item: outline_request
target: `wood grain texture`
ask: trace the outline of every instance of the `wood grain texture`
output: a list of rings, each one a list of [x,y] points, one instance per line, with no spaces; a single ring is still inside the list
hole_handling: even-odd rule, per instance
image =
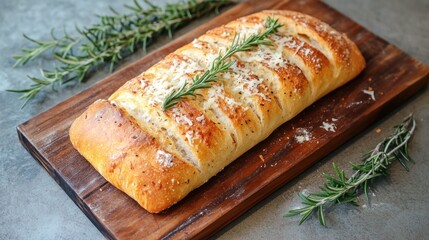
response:
[[[220,229],[261,200],[364,129],[374,121],[395,108],[397,104],[410,97],[427,84],[429,77],[429,67],[414,59],[323,3],[315,0],[302,0],[280,1],[272,0],[258,1],[254,0],[239,4],[216,18],[156,51],[64,102],[18,126],[18,134],[23,145],[42,165],[107,238],[127,239],[132,238],[141,239],[168,238],[172,239],[195,238],[204,238]],[[237,18],[264,9],[286,9],[298,11],[314,16],[326,22],[336,29],[347,34],[359,47],[367,62],[367,67],[357,78],[318,101],[292,120],[282,125],[267,139],[250,150],[201,187],[195,190],[179,203],[160,214],[149,214],[134,201],[108,183],[72,148],[68,135],[68,130],[73,120],[88,106],[97,99],[106,98],[128,80],[145,70],[169,53],[210,29]],[[312,134],[311,140],[300,144],[294,138],[303,128]],[[335,123],[335,133],[321,128],[324,122]],[[369,88],[374,89],[376,101],[362,91]]]

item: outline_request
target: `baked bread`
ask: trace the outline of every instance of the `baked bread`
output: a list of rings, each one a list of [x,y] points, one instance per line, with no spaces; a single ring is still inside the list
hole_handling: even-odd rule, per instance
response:
[[[276,128],[296,115],[319,98],[353,78],[364,68],[365,62],[356,45],[343,34],[339,33],[326,24],[312,17],[300,13],[288,11],[264,11],[244,17],[212,30],[172,53],[143,73],[127,82],[107,100],[97,100],[71,125],[70,138],[73,146],[112,184],[134,199],[149,212],[157,213],[171,206],[183,198],[191,191],[201,185],[245,152],[270,135]],[[277,33],[269,36],[273,46],[260,46],[251,51],[238,53],[233,56],[236,62],[230,72],[220,74],[220,79],[212,84],[211,88],[197,90],[197,97],[188,97],[170,109],[163,111],[162,103],[167,94],[185,81],[190,81],[194,75],[202,73],[220,52],[230,46],[235,35],[246,36],[265,31],[264,22],[269,17],[278,19],[282,26]]]

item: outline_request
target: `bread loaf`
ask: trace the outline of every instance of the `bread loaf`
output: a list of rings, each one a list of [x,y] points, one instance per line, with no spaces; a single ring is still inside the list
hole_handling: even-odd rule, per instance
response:
[[[128,81],[107,100],[97,100],[71,125],[70,138],[73,145],[106,180],[130,196],[149,212],[157,213],[173,205],[194,189],[201,185],[245,152],[270,135],[275,129],[321,97],[355,77],[364,68],[365,62],[356,45],[343,34],[339,33],[326,24],[312,17],[300,13],[288,11],[263,11],[236,20],[212,30],[172,53],[140,75]],[[186,81],[190,82],[192,77],[205,71],[218,54],[230,45],[235,35],[246,36],[263,32],[265,20],[269,17],[278,19],[282,26],[277,33],[269,36],[272,46],[262,45],[251,51],[237,53],[232,58],[236,61],[230,71],[219,75],[219,79],[210,88],[198,90],[197,96],[186,98],[168,110],[163,110],[162,103],[168,93]]]

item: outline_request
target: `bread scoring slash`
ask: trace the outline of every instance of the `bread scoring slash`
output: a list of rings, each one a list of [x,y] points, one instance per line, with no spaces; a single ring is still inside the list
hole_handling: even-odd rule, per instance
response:
[[[107,181],[130,196],[149,212],[157,213],[166,209],[181,200],[190,192],[204,183],[245,152],[266,138],[279,126],[292,118],[315,101],[358,75],[365,65],[365,61],[355,44],[344,35],[317,19],[297,12],[267,10],[244,17],[209,31],[202,36],[172,53],[140,75],[130,80],[120,88],[107,100],[97,100],[79,117],[75,120],[70,129],[70,138],[73,145]],[[235,61],[229,72],[219,74],[219,80],[211,84],[210,88],[200,89],[196,97],[189,97],[167,110],[163,110],[162,105],[164,99],[171,90],[205,71],[217,56],[228,48],[236,35],[247,36],[265,31],[264,21],[269,17],[276,19],[283,25],[276,33],[268,37],[272,45],[261,45],[253,50],[239,53],[232,56]]]

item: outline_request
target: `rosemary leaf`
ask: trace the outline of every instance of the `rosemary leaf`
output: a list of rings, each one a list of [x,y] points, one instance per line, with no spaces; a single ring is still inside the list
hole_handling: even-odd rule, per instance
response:
[[[291,210],[283,216],[289,217],[301,215],[300,224],[306,221],[310,217],[312,213],[316,213],[321,225],[326,226],[326,222],[323,207],[328,204],[333,205],[340,203],[350,203],[357,206],[357,201],[358,191],[362,189],[368,201],[368,185],[371,180],[378,177],[387,175],[387,169],[396,158],[406,170],[409,170],[406,163],[412,161],[408,154],[408,144],[416,128],[416,122],[411,114],[402,122],[394,127],[394,133],[383,140],[371,151],[363,156],[362,163],[358,165],[352,165],[352,169],[355,170],[354,174],[348,178],[345,176],[344,171],[340,170],[334,163],[333,166],[338,178],[325,174],[324,176],[327,180],[319,192],[310,193],[307,195],[300,193],[298,194],[302,201],[303,207]]]
[[[54,60],[61,64],[52,70],[41,70],[41,77],[29,77],[32,83],[29,88],[7,91],[21,94],[20,99],[24,100],[23,106],[37,95],[45,86],[59,86],[67,82],[74,81],[83,82],[92,70],[99,66],[108,63],[111,71],[120,60],[142,47],[145,52],[148,45],[153,42],[155,38],[162,34],[166,33],[172,38],[173,31],[194,19],[198,18],[210,12],[216,11],[221,7],[233,3],[231,0],[191,0],[167,5],[163,8],[156,6],[147,0],[143,0],[148,7],[144,9],[138,0],[134,0],[134,5],[125,5],[132,13],[122,14],[111,8],[113,15],[105,16],[99,16],[99,23],[83,29],[76,27],[77,31],[80,36],[72,37],[64,30],[64,34],[60,39],[52,35],[52,41],[39,41],[23,35],[36,45],[30,49],[23,49],[21,54],[13,56],[16,60],[14,66],[23,65],[50,50],[53,52]]]
[[[235,35],[231,45],[224,54],[220,53],[218,57],[213,60],[208,69],[203,74],[195,76],[192,80],[192,84],[187,88],[188,83],[186,82],[180,87],[170,92],[165,99],[163,103],[163,109],[166,110],[177,104],[181,100],[187,96],[195,96],[195,91],[199,89],[208,88],[212,86],[209,84],[218,80],[217,74],[229,71],[230,67],[234,64],[234,61],[228,59],[234,54],[238,52],[248,51],[253,49],[259,45],[271,45],[272,43],[266,39],[270,34],[277,32],[278,28],[282,26],[278,21],[278,19],[275,20],[269,16],[265,23],[266,31],[259,34],[254,34],[242,40],[239,35]]]

